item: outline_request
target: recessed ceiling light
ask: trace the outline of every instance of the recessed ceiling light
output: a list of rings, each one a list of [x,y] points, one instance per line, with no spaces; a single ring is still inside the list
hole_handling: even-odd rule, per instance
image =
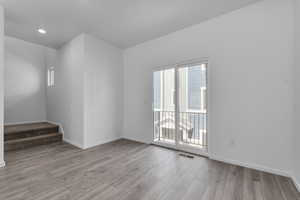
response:
[[[40,34],[46,34],[48,32],[44,29],[40,28],[37,30]]]

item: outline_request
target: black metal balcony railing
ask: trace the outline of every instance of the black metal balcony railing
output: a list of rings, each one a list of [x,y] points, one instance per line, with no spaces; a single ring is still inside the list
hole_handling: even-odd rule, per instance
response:
[[[206,125],[207,115],[205,112],[179,112],[178,129],[179,134],[178,139],[179,143],[184,144],[192,145],[202,147],[207,147],[207,129]],[[156,141],[171,142],[175,142],[176,133],[175,132],[176,128],[175,121],[175,111],[154,111],[154,140]]]

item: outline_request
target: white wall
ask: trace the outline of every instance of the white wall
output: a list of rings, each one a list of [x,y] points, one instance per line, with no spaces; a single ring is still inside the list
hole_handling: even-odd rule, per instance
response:
[[[88,35],[85,35],[85,62],[84,93],[85,131],[85,147],[89,147],[118,139],[121,135],[123,111],[122,107],[123,101],[122,84],[123,86],[123,59],[121,50],[103,41]]]
[[[5,110],[5,123],[14,123],[38,121],[46,121],[46,72],[48,55],[56,50],[31,43],[12,37],[5,37]]]
[[[300,144],[299,146],[300,138],[300,0],[295,0],[296,3],[295,8],[295,18],[295,31],[296,29],[295,36],[296,41],[295,58],[296,58],[295,63],[295,107],[296,105],[295,114],[295,133],[294,148],[295,146],[294,153],[294,179],[300,191],[300,161],[299,157],[300,153]]]
[[[4,152],[3,141],[4,139],[3,135],[4,115],[4,11],[2,6],[0,4],[0,167],[4,166],[5,165],[4,161],[3,150]]]
[[[64,140],[69,142],[80,147],[84,147],[83,134],[84,129],[83,124],[83,71],[84,65],[83,61],[84,55],[84,35],[80,35],[72,40],[58,51],[56,56],[52,55],[53,57],[57,57],[57,63],[54,67],[55,71],[55,87],[48,88],[47,95],[47,114],[48,120],[59,123],[62,125],[64,132]]]
[[[168,35],[133,47],[126,50],[124,56],[124,137],[148,143],[152,140],[152,113],[151,109],[152,97],[152,72],[157,66],[161,66],[195,58],[209,57],[209,76],[210,102],[209,125],[210,143],[209,150],[212,157],[271,171],[283,174],[290,173],[292,166],[293,118],[293,61],[294,31],[293,0],[266,0],[180,31]]]
[[[54,99],[58,97],[55,89],[54,89],[55,87],[50,86],[49,88],[47,85],[46,96],[46,110],[47,120],[53,119],[53,117],[57,115],[55,115],[53,110],[50,110],[55,108],[54,104],[56,103],[57,99]],[[46,70],[55,68],[54,69],[58,70],[59,65],[58,54],[59,56],[58,50],[53,50],[55,51],[47,51],[46,56]],[[55,76],[57,75],[56,73],[54,78],[58,78]],[[47,84],[46,82],[45,84]]]
[[[121,137],[122,119],[122,111],[123,95],[122,91],[123,75],[123,59],[121,50],[104,42],[86,34],[82,34],[74,39],[57,52],[57,55],[53,55],[52,62],[56,56],[59,63],[55,64],[55,86],[48,88],[47,95],[47,102],[48,120],[61,124],[64,132],[64,140],[82,148],[87,148],[117,139]]]

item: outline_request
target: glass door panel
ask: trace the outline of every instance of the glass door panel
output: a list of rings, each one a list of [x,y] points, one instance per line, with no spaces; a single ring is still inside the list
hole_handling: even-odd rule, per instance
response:
[[[166,143],[175,144],[176,140],[175,104],[175,68],[159,71],[154,72],[153,77],[153,92],[154,96],[153,103],[153,116],[154,142],[161,142]]]
[[[206,125],[207,119],[207,110],[206,99],[207,83],[206,78],[207,64],[193,64],[191,65],[180,66],[178,69],[178,141],[179,149],[181,145],[182,146],[186,146],[198,148],[206,150],[207,146],[207,129]]]

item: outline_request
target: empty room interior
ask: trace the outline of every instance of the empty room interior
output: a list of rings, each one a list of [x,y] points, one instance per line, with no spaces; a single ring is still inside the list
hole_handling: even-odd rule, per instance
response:
[[[300,0],[48,0],[0,0],[0,200],[300,200]]]

